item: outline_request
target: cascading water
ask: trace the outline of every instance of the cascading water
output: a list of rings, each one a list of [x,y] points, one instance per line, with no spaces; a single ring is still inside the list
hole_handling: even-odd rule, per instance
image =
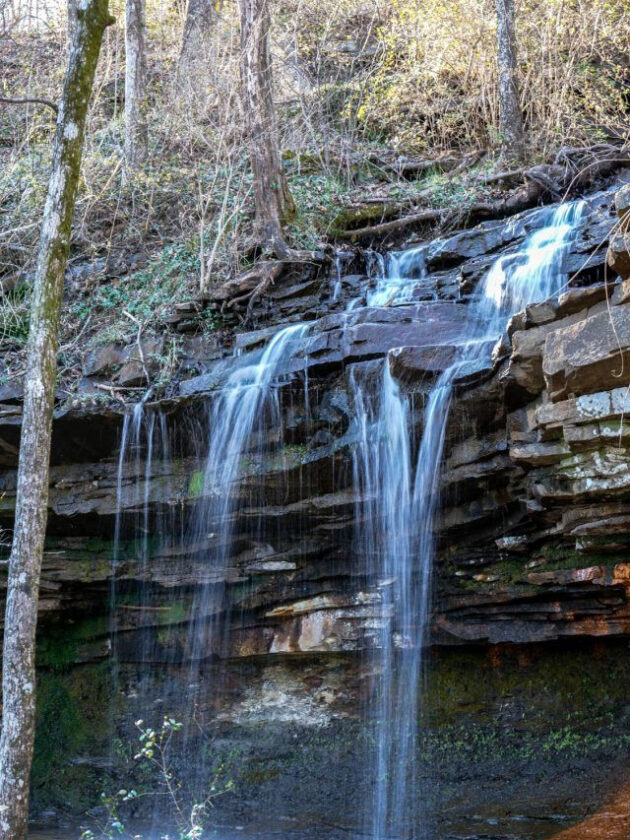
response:
[[[284,328],[275,334],[256,362],[237,366],[210,405],[208,424],[209,439],[201,495],[193,525],[193,533],[187,537],[189,544],[208,544],[208,559],[211,573],[204,586],[200,588],[193,603],[190,630],[190,649],[193,662],[202,660],[213,652],[218,653],[225,640],[224,636],[228,623],[223,616],[218,627],[215,617],[219,614],[215,606],[224,600],[225,572],[234,541],[234,518],[238,502],[237,481],[243,470],[243,457],[261,456],[268,444],[267,435],[271,429],[276,435],[276,443],[282,444],[282,419],[278,391],[274,387],[282,377],[282,365],[300,346],[309,328],[308,324],[297,324]],[[208,528],[214,526],[219,530],[208,535]]]
[[[150,396],[149,390],[143,400],[124,415],[119,450],[116,483],[116,512],[111,575],[109,587],[109,639],[111,647],[111,677],[114,696],[120,691],[121,634],[132,627],[142,628],[148,625],[152,611],[150,588],[148,584],[151,549],[156,543],[171,540],[175,530],[172,518],[153,514],[150,507],[151,495],[156,461],[160,462],[162,475],[170,475],[170,445],[165,414],[161,411],[147,411],[146,404]],[[140,633],[141,643],[131,654],[127,651],[124,658],[137,662],[149,661],[151,644],[148,634]],[[114,703],[110,708],[109,764],[115,766],[116,725]],[[127,577],[143,582],[129,601],[127,592],[121,584],[121,571]],[[143,694],[146,675],[141,667],[133,691]],[[123,539],[129,532],[134,539],[123,549]]]
[[[568,245],[577,230],[585,204],[578,202],[539,211],[534,223],[541,226],[528,236],[521,251],[499,257],[480,284],[469,304],[469,339],[460,346],[455,362],[442,373],[429,394],[423,416],[423,430],[414,472],[408,442],[410,409],[408,402],[392,379],[387,362],[384,366],[378,408],[359,389],[355,401],[360,433],[354,460],[355,487],[366,501],[358,512],[357,549],[371,560],[382,595],[382,611],[378,644],[381,678],[373,715],[376,727],[374,761],[376,792],[369,808],[367,829],[374,840],[407,836],[425,837],[428,830],[422,817],[422,793],[417,788],[417,742],[423,646],[428,624],[431,577],[435,553],[435,520],[439,503],[440,470],[453,385],[465,368],[488,352],[489,341],[499,337],[511,316],[528,305],[558,293],[565,278],[562,262]],[[368,303],[375,306],[409,300],[410,278],[421,279],[425,271],[423,248],[388,259],[386,269]]]
[[[415,752],[412,747],[415,712],[404,692],[397,665],[401,657],[415,657],[417,652],[398,628],[409,627],[416,607],[412,600],[416,589],[412,586],[413,561],[409,536],[411,525],[413,483],[409,433],[409,408],[385,364],[380,389],[371,392],[369,384],[352,375],[350,381],[355,397],[358,438],[353,460],[353,480],[356,499],[354,551],[377,584],[382,608],[373,645],[378,651],[380,675],[377,688],[376,711],[376,743],[368,759],[376,778],[375,798],[369,816],[368,831],[375,837],[386,837],[392,818],[391,809],[394,804],[390,795],[393,787],[401,791],[400,771],[406,772],[408,761],[415,762]]]
[[[194,459],[201,469],[195,473],[187,492],[198,497],[191,515],[184,516],[177,528],[174,510],[166,528],[152,512],[153,473],[157,460],[166,476],[174,472],[168,463],[172,455],[165,415],[145,405],[145,400],[124,416],[117,471],[117,501],[112,582],[110,590],[114,684],[119,691],[119,660],[136,663],[136,678],[128,689],[142,715],[156,702],[156,674],[167,694],[164,665],[177,667],[185,658],[189,671],[174,704],[184,715],[184,753],[199,735],[198,706],[209,688],[200,680],[201,664],[223,656],[228,642],[231,617],[226,589],[229,573],[228,566],[237,542],[255,538],[255,523],[248,534],[236,534],[234,526],[240,503],[241,478],[253,462],[283,446],[282,415],[278,386],[286,380],[286,364],[292,355],[299,358],[308,324],[298,324],[279,330],[262,351],[234,359],[231,370],[219,391],[209,402],[203,444],[198,428],[186,448],[196,450]],[[189,609],[188,635],[183,644],[175,629],[166,628],[156,634],[140,633],[140,642],[131,649],[121,642],[122,629],[148,628],[159,610],[171,611],[186,602],[181,592],[158,606],[152,598],[152,570],[148,559],[169,541],[179,543],[175,553],[192,565],[196,584]],[[122,540],[127,531],[135,536],[128,558],[136,565],[133,604],[123,603],[119,579],[122,562]],[[186,775],[196,801],[202,801],[212,770],[212,757],[198,752]],[[161,807],[156,806],[153,829],[160,837]],[[165,494],[170,500],[178,495],[171,490]]]
[[[116,647],[115,643],[120,625],[126,623],[142,624],[142,613],[149,610],[150,592],[144,585],[132,604],[123,603],[122,608],[126,615],[126,622],[120,622],[117,613],[120,608],[119,574],[123,559],[121,553],[123,532],[127,531],[134,536],[127,559],[133,563],[133,571],[126,569],[127,575],[146,582],[150,577],[149,564],[152,547],[158,542],[163,543],[172,538],[175,529],[171,518],[152,514],[150,503],[156,462],[160,464],[161,475],[169,475],[171,453],[166,418],[162,411],[146,410],[146,404],[151,392],[147,392],[144,400],[134,406],[131,412],[125,414],[123,421],[117,471],[113,566],[110,587],[110,606],[112,647]],[[137,651],[137,659],[146,658],[146,651]],[[129,481],[129,477],[135,477],[137,481]],[[148,641],[144,638],[143,643],[146,647]],[[113,664],[117,668],[117,656]]]
[[[499,337],[512,313],[556,293],[563,281],[562,258],[579,222],[583,206],[578,203],[538,211],[533,220],[536,230],[528,236],[522,250],[499,257],[478,287],[468,307],[469,325],[467,341],[459,347],[455,362],[441,374],[428,396],[423,415],[423,435],[418,447],[412,441],[413,410],[385,361],[374,383],[375,362],[361,373],[351,370],[350,383],[354,399],[354,432],[353,480],[355,497],[354,552],[366,566],[366,576],[376,583],[382,607],[372,633],[379,674],[372,711],[375,729],[374,747],[369,759],[375,775],[375,793],[368,807],[366,832],[375,839],[427,836],[418,783],[417,745],[423,643],[428,621],[442,455],[453,386],[467,365],[488,353],[489,340]],[[255,551],[256,523],[241,533],[247,491],[243,477],[283,444],[282,413],[278,386],[300,363],[310,326],[298,323],[276,332],[264,350],[234,360],[223,383],[209,402],[202,468],[195,484],[199,499],[176,537],[174,523],[163,529],[182,542],[181,553],[197,559],[194,593],[189,614],[185,656],[190,665],[185,689],[190,719],[197,725],[196,705],[207,688],[200,683],[200,663],[226,655],[231,617],[227,587],[230,562],[242,547]],[[149,580],[149,536],[157,529],[150,519],[152,471],[157,458],[168,462],[170,452],[165,417],[142,405],[124,419],[117,485],[118,503],[114,579],[121,561],[122,511],[129,508],[136,510],[136,562],[139,575]],[[419,280],[429,282],[426,246],[375,260],[377,281],[366,302],[372,308],[409,302]],[[135,473],[142,486],[130,489],[125,480],[125,469]],[[206,772],[201,755],[195,755],[195,772],[201,779]],[[332,292],[335,301],[341,290],[340,269]],[[142,617],[147,589],[135,605]],[[308,414],[308,383],[305,377],[305,406]],[[138,660],[151,657],[147,651],[138,651]],[[113,607],[119,593],[112,589]]]
[[[368,296],[367,302],[369,306],[387,306],[393,303],[403,303],[411,300],[413,291],[419,280],[427,276],[426,265],[426,246],[421,246],[401,252],[393,252],[385,256],[375,253],[371,256],[368,272],[376,277],[376,283],[375,287]]]

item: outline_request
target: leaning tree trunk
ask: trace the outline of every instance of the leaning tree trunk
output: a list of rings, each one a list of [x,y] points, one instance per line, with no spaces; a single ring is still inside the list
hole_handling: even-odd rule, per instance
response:
[[[524,150],[524,140],[522,116],[520,105],[517,78],[517,61],[514,4],[514,0],[495,0],[497,13],[497,41],[499,88],[500,129],[502,137],[502,157],[508,161],[522,161]]]
[[[189,0],[186,13],[179,58],[178,71],[180,84],[187,81],[193,85],[196,81],[196,76],[208,66],[208,54],[210,45],[211,35],[222,6],[222,0]]]
[[[272,73],[269,40],[270,19],[269,0],[239,0],[241,23],[241,80],[246,132],[254,184],[257,235],[265,247],[281,256],[287,251],[282,231],[283,225],[295,214],[295,208],[282,167],[272,93]]]
[[[51,429],[57,366],[57,345],[62,293],[71,233],[71,224],[81,163],[86,117],[104,30],[112,21],[108,12],[108,0],[82,0],[77,9],[77,24],[59,109],[52,167],[41,229],[39,252],[34,285],[25,379],[25,389],[13,542],[10,560],[5,618],[2,687],[3,692],[2,731],[0,739],[0,837],[15,840],[26,840],[29,782],[33,751],[35,721],[35,643],[40,575],[47,515]]]
[[[125,136],[124,147],[127,175],[132,174],[146,159],[148,152],[148,131],[146,117],[146,73],[145,38],[146,29],[145,12],[145,0],[126,0],[125,51]]]

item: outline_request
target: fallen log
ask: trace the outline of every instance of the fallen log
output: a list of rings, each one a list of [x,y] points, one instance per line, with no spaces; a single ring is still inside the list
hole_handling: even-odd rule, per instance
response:
[[[521,188],[506,197],[491,201],[481,201],[468,204],[454,210],[449,210],[438,208],[429,208],[389,221],[355,230],[344,231],[340,238],[355,240],[370,237],[378,237],[403,232],[417,224],[428,223],[438,223],[442,226],[468,224],[482,220],[502,218],[535,206],[546,193],[553,189],[553,184],[549,183],[545,184],[542,177],[526,181]],[[555,191],[550,194],[555,195]]]
[[[356,239],[370,235],[379,235],[395,231],[399,231],[418,223],[442,221],[445,214],[443,210],[430,208],[425,210],[396,219],[378,224],[353,230],[343,231],[341,237],[349,239]]]
[[[387,202],[380,200],[375,202],[365,201],[360,204],[348,206],[341,209],[333,219],[328,228],[327,234],[335,239],[345,236],[348,231],[364,229],[372,221],[376,224],[380,224],[400,214],[404,207],[401,203]]]

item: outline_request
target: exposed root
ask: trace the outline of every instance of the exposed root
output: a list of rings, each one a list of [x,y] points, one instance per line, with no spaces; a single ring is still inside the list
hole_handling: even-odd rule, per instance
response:
[[[263,261],[258,263],[251,269],[226,282],[217,289],[211,292],[211,300],[217,303],[221,303],[221,311],[223,312],[227,309],[236,309],[242,304],[248,301],[248,312],[251,308],[252,299],[257,299],[281,274],[285,265],[284,261],[277,260],[275,261]]]

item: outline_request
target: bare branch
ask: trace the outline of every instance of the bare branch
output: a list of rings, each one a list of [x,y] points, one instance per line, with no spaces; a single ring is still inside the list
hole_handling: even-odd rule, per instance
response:
[[[58,113],[58,106],[53,102],[49,100],[35,97],[19,98],[12,98],[0,97],[0,103],[13,105],[32,104],[38,104],[52,109],[56,116]]]

